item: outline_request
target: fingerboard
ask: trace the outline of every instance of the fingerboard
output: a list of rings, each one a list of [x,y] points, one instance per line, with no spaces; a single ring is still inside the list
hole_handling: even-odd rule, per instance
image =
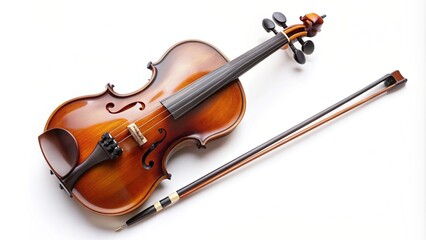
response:
[[[235,59],[204,76],[167,98],[161,101],[162,105],[170,112],[174,119],[177,119],[192,109],[213,94],[242,75],[260,62],[285,45],[288,41],[284,34],[280,32],[270,39],[253,48]]]

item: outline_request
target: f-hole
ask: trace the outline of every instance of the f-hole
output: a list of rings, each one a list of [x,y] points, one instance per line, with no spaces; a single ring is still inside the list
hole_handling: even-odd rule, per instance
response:
[[[136,106],[136,108],[140,110],[141,111],[145,108],[145,104],[144,103],[140,101],[136,101],[128,104],[124,106],[119,109],[115,110],[115,104],[111,102],[110,102],[106,105],[106,109],[112,114],[115,114],[123,112],[132,108]]]
[[[149,163],[147,163],[147,158],[150,153],[155,150],[160,143],[166,138],[167,134],[166,130],[162,128],[158,129],[158,131],[162,136],[163,137],[159,140],[153,143],[149,149],[145,152],[142,158],[142,163],[143,167],[147,170],[151,169],[153,167],[154,163],[153,161],[149,161]]]

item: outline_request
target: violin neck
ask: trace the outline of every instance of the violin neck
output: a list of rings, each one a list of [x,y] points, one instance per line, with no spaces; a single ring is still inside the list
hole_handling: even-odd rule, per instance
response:
[[[280,32],[270,39],[264,42],[224,65],[217,69],[202,77],[193,83],[182,89],[178,92],[161,101],[162,105],[165,106],[172,115],[174,119],[177,119],[189,111],[210,96],[231,82],[235,80],[256,65],[286,44],[288,42],[284,34]]]

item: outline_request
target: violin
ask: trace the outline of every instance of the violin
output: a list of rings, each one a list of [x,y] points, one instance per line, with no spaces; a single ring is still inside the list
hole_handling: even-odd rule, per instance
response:
[[[315,48],[311,40],[304,42],[303,37],[314,37],[321,29],[325,15],[321,16],[313,13],[300,17],[301,23],[287,27],[285,16],[279,12],[273,14],[273,20],[285,29],[279,32],[275,30],[275,25],[270,19],[264,19],[262,23],[266,31],[273,32],[274,36],[233,60],[229,61],[221,52],[208,43],[192,40],[179,43],[170,48],[156,63],[149,63],[148,67],[152,72],[151,78],[147,84],[138,90],[129,94],[117,94],[113,85],[108,84],[105,91],[99,94],[74,98],[62,104],[54,110],[48,119],[43,132],[39,137],[39,145],[52,174],[57,177],[61,189],[88,209],[103,215],[122,215],[137,208],[146,201],[162,180],[172,178],[166,167],[167,160],[182,147],[189,146],[205,147],[208,142],[226,135],[236,128],[244,115],[246,103],[243,87],[238,78],[243,74],[279,49],[288,47],[293,51],[295,60],[301,64],[305,64],[305,54],[311,54]],[[302,45],[302,51],[293,46],[296,41]]]

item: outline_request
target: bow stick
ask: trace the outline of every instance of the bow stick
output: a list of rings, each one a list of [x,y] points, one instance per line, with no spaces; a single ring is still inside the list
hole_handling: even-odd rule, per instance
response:
[[[398,86],[404,85],[407,81],[398,70],[388,74],[358,91],[327,108],[307,119],[285,131],[271,139],[207,174],[178,190],[135,215],[131,218],[123,225],[117,228],[116,231],[119,231],[140,221],[160,211],[166,207],[170,206],[178,201],[187,197],[209,184],[246,164],[271,151],[299,137],[349,111],[384,94]],[[345,104],[378,85],[383,82],[385,87],[351,105],[328,116],[321,120],[318,120]]]

